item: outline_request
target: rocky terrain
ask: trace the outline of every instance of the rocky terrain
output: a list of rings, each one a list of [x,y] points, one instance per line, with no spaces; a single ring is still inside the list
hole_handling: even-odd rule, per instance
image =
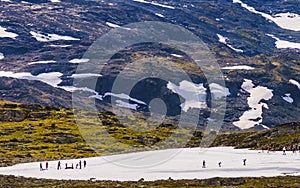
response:
[[[279,22],[280,14],[289,12],[296,14],[286,16],[290,19],[299,17],[300,12],[297,8],[297,1],[268,1],[264,2],[256,1],[232,1],[226,0],[210,1],[182,1],[178,0],[149,2],[145,1],[85,1],[81,0],[71,1],[65,0],[54,2],[45,0],[41,1],[26,1],[13,0],[9,1],[0,1],[0,58],[0,97],[7,100],[41,105],[71,107],[71,93],[74,79],[78,78],[76,71],[77,66],[88,62],[83,58],[90,45],[100,37],[114,29],[131,23],[145,21],[158,21],[176,24],[183,27],[197,35],[208,47],[222,69],[226,87],[229,93],[226,97],[227,106],[222,129],[227,130],[237,130],[255,127],[261,129],[291,122],[299,122],[300,102],[300,83],[299,73],[300,65],[299,44],[300,34],[296,27],[297,24],[286,26]],[[173,62],[179,62],[181,67],[187,72],[194,84],[202,84],[207,95],[205,101],[208,105],[201,110],[199,122],[200,127],[205,127],[212,109],[210,103],[211,98],[205,76],[191,63],[191,59],[183,52],[168,46],[152,44],[129,47],[112,57],[99,74],[96,89],[87,84],[88,90],[81,91],[88,97],[96,94],[102,96],[102,100],[96,99],[101,109],[109,109],[111,96],[108,94],[117,76],[129,62],[133,62],[143,57],[158,56]],[[120,103],[126,108],[134,106],[134,110],[149,114],[149,104],[153,98],[160,97],[167,103],[168,115],[179,116],[182,111],[180,99],[188,100],[168,87],[168,80],[149,79],[140,82],[130,94],[131,99],[129,104]],[[249,11],[250,7],[254,7],[255,11]],[[136,72],[144,70],[136,68]],[[255,100],[253,105],[249,100]],[[279,45],[283,41],[285,46]],[[257,93],[266,94],[261,96]]]

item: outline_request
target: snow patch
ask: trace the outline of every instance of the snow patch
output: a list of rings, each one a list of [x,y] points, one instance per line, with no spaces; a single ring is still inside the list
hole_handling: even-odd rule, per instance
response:
[[[135,110],[137,110],[138,105],[136,104],[130,104],[121,100],[116,100],[116,106],[117,106],[130,109]]]
[[[48,45],[51,47],[59,48],[63,48],[72,47],[72,45]]]
[[[185,100],[181,105],[182,110],[186,112],[191,108],[205,108],[207,107],[206,102],[206,89],[201,82],[199,85],[185,80],[179,83],[179,85],[177,85],[171,82],[168,82],[167,87],[167,88],[181,96]]]
[[[220,69],[227,70],[252,70],[256,69],[250,66],[244,65],[240,65],[236,66],[223,67]]]
[[[96,95],[98,95],[98,93],[94,90],[90,89],[86,87],[81,87],[67,86],[59,86],[59,88],[63,89],[70,92],[79,91],[85,91],[93,93]]]
[[[300,89],[300,83],[298,81],[291,79],[290,78],[289,83],[290,83],[298,87],[299,91]]]
[[[155,6],[159,6],[165,8],[171,9],[175,9],[175,7],[163,4],[162,4],[152,1],[151,2],[143,0],[133,0],[133,1],[141,3],[150,4]]]
[[[3,53],[0,53],[0,60],[4,59],[4,57],[5,57]]]
[[[262,118],[263,108],[267,108],[268,110],[268,105],[265,103],[261,102],[262,99],[266,100],[270,100],[273,96],[273,90],[269,89],[266,87],[260,86],[256,86],[256,88],[252,82],[252,80],[245,79],[241,87],[244,90],[251,94],[250,95],[247,99],[248,104],[251,109],[247,111],[245,111],[241,117],[240,116],[239,121],[233,122],[234,125],[242,129],[247,129],[261,124],[263,119]]]
[[[28,65],[41,64],[48,64],[57,62],[53,60],[49,60],[47,61],[37,61],[28,63]]]
[[[16,73],[8,71],[0,71],[0,77],[9,77],[13,78],[31,80],[35,80],[43,82],[50,85],[54,87],[57,87],[59,83],[61,83],[62,80],[60,78],[63,74],[59,72],[42,73],[36,76],[35,76],[28,72],[24,72]]]
[[[278,26],[284,29],[296,31],[300,31],[300,17],[298,14],[292,13],[281,13],[274,15],[274,17],[268,14],[255,10],[255,8],[251,7],[239,0],[233,0],[233,3],[238,3],[244,8],[253,13],[258,14],[269,20],[273,22]]]
[[[0,26],[0,38],[10,38],[15,39],[18,35],[19,34],[14,34],[16,33],[6,31],[7,29],[3,27]]]
[[[288,94],[284,94],[286,95],[281,97],[285,100],[285,101],[289,103],[293,103],[294,102],[293,98],[292,98],[290,93],[286,93]]]
[[[122,99],[128,100],[141,104],[146,105],[146,103],[140,100],[133,98],[128,95],[123,93],[119,94],[111,93],[112,92],[108,92],[104,94],[103,98],[107,96],[111,96]]]
[[[159,13],[155,13],[155,15],[160,17],[164,18],[165,16]]]
[[[275,44],[276,46],[276,48],[287,48],[300,49],[300,43],[291,42],[287,41],[281,40],[277,37],[275,37],[275,36],[271,34],[267,34],[267,36],[269,36],[276,40]]]
[[[62,1],[60,0],[49,0],[54,3],[58,3]]]
[[[30,33],[37,41],[42,42],[49,42],[61,40],[74,41],[80,40],[79,38],[75,38],[70,36],[65,36],[54,34],[45,34],[39,33],[32,31],[30,31]]]
[[[170,54],[173,56],[178,58],[182,58],[184,56],[176,54]]]
[[[230,40],[226,37],[221,36],[223,35],[217,34],[218,38],[219,38],[219,42],[220,42],[226,45],[233,50],[239,53],[242,53],[243,51],[243,50],[235,48],[231,45],[229,44],[227,44],[227,40]]]
[[[89,62],[89,59],[73,59],[68,62],[70,63],[85,63]]]
[[[119,28],[120,26],[119,25],[108,22],[106,22],[107,25],[112,28]]]
[[[97,77],[101,77],[102,75],[101,74],[87,73],[83,73],[79,74],[73,74],[69,77],[72,78],[82,78]]]
[[[229,89],[220,85],[215,83],[211,83],[210,85],[209,83],[209,86],[213,99],[219,99],[223,97],[225,97],[229,95],[230,95]]]

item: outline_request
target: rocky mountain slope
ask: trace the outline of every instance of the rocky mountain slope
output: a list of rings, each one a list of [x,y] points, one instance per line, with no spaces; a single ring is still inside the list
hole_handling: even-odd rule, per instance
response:
[[[123,1],[119,0],[105,1],[63,0],[55,2],[46,0],[40,1],[31,0],[26,1],[12,0],[8,1],[0,1],[0,98],[25,103],[71,107],[71,92],[75,90],[84,93],[86,97],[99,96],[96,101],[102,109],[109,109],[112,96],[117,97],[120,108],[127,108],[147,114],[150,110],[149,104],[153,98],[162,98],[167,104],[168,115],[178,116],[183,112],[182,101],[190,101],[182,94],[185,90],[180,87],[180,82],[174,84],[173,91],[167,80],[151,79],[141,81],[126,98],[130,98],[128,103],[120,93],[110,93],[115,79],[128,63],[153,55],[158,56],[165,60],[176,62],[188,73],[194,83],[186,83],[199,90],[199,98],[204,97],[205,106],[201,108],[199,127],[205,127],[212,109],[210,105],[211,96],[205,76],[191,63],[191,58],[179,50],[168,46],[154,44],[150,45],[131,46],[115,55],[105,66],[102,72],[90,72],[85,75],[76,75],[76,68],[88,62],[83,56],[90,46],[100,37],[114,29],[127,24],[144,21],[157,21],[179,25],[192,32],[200,38],[208,47],[216,59],[224,76],[226,88],[221,88],[222,93],[226,93],[227,106],[222,128],[225,130],[255,128],[260,129],[290,122],[299,122],[300,102],[300,79],[299,75],[300,65],[299,43],[300,38],[299,27],[299,11],[296,7],[298,1],[267,1],[263,3],[259,1],[220,0],[214,1],[183,1],[179,0],[165,1]],[[76,88],[73,84],[73,79],[83,79],[87,83],[90,77],[98,80],[96,88],[86,84],[87,88]],[[194,110],[187,107],[187,113]],[[139,67],[135,71],[144,71]],[[175,92],[175,85],[180,89]]]

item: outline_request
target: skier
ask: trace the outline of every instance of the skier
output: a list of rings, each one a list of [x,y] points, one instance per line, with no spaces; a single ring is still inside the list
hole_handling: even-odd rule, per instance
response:
[[[243,165],[246,166],[246,159],[243,159]]]
[[[221,167],[221,162],[218,163],[219,167]]]
[[[79,169],[81,169],[81,159],[79,162]]]
[[[206,168],[206,163],[204,159],[203,162],[202,168]]]
[[[61,162],[59,160],[58,163],[57,170],[61,169]]]
[[[42,171],[43,170],[42,165],[42,163],[40,163],[40,171]]]
[[[86,168],[87,162],[86,164],[86,160],[83,161],[84,168]]]
[[[283,147],[283,155],[286,155],[286,147]]]
[[[48,162],[46,162],[46,170],[48,170]]]

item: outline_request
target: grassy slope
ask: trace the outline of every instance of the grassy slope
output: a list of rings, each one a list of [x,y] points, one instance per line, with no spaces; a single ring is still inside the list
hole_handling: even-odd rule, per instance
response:
[[[55,107],[47,107],[36,105],[25,105],[0,100],[0,161],[2,166],[21,162],[34,161],[48,159],[58,159],[88,157],[102,155],[134,151],[162,148],[159,144],[171,136],[175,136],[177,140],[168,140],[168,144],[164,144],[163,148],[175,148],[179,146],[175,144],[181,142],[187,147],[198,147],[203,133],[200,129],[194,132],[189,142],[186,144],[185,136],[189,135],[193,131],[182,129],[178,132],[175,127],[169,124],[147,129],[147,127],[152,125],[143,124],[142,119],[134,119],[126,120],[125,123],[133,123],[130,126],[121,124],[114,114],[108,112],[97,114],[102,123],[101,128],[93,118],[87,119],[83,119],[85,125],[80,127],[80,132],[75,120],[73,111],[68,109]],[[300,123],[291,123],[266,130],[258,131],[252,130],[224,132],[220,132],[211,146],[233,146],[239,148],[246,148],[259,149],[269,146],[278,150],[281,150],[283,146],[288,146],[291,142],[296,144],[300,143]],[[92,149],[83,138],[81,134],[96,135],[93,139],[95,145]],[[91,112],[82,111],[83,117]],[[96,147],[97,152],[93,151]]]
[[[202,180],[195,179],[193,180],[160,180],[148,182],[149,181],[139,181],[135,182],[129,181],[125,182],[113,181],[98,181],[94,182],[88,181],[54,180],[38,179],[32,178],[28,178],[9,176],[0,176],[1,187],[61,187],[100,187],[156,187],[154,188],[167,187],[206,187],[210,188],[219,187],[236,187],[240,188],[259,187],[300,187],[300,178],[293,176],[278,177],[264,178],[266,177],[258,178],[214,178]]]

